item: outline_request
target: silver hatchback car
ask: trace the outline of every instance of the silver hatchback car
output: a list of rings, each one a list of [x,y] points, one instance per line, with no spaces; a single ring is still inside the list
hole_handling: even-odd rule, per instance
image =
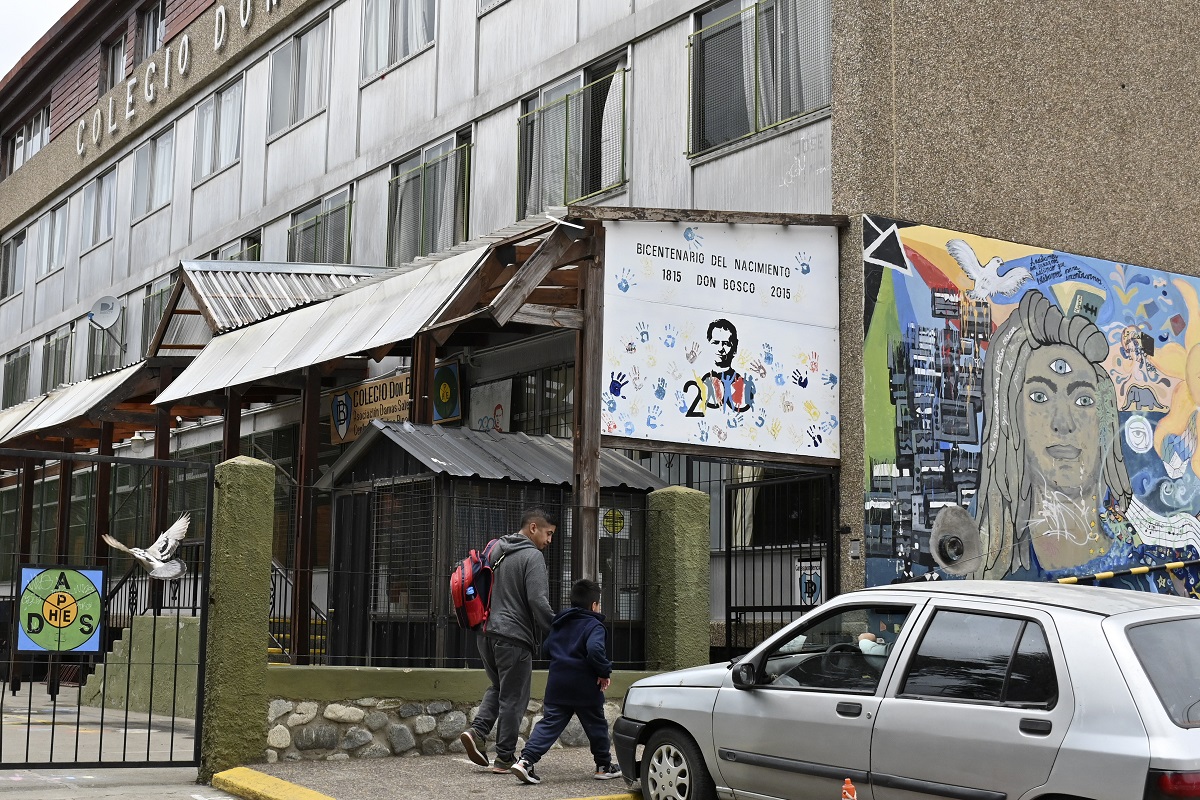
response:
[[[1200,604],[1196,600],[1096,587],[1019,582],[950,581],[881,587],[843,594],[792,623],[734,662],[670,672],[637,681],[626,695],[623,713],[614,726],[614,745],[625,778],[640,781],[646,800],[710,800],[715,797],[833,800],[849,778],[860,800],[956,799],[961,800],[1153,800],[1200,797]]]

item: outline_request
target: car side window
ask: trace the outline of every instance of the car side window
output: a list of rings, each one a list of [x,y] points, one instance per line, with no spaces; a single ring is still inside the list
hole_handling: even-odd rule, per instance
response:
[[[892,646],[901,632],[911,610],[909,606],[869,605],[843,608],[808,622],[768,653],[762,663],[760,682],[776,688],[813,689],[874,693],[891,653]]]
[[[935,613],[919,643],[899,692],[901,696],[964,700],[983,703],[1049,707],[1057,700],[1057,680],[1052,657],[1041,625],[1032,620],[995,615],[944,610]]]

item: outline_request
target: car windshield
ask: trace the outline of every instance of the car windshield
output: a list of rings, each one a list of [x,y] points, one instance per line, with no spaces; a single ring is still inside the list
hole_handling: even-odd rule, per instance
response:
[[[1140,625],[1129,629],[1127,636],[1165,709],[1175,724],[1184,727],[1200,727],[1200,685],[1195,678],[1200,672],[1200,617],[1189,617]]]

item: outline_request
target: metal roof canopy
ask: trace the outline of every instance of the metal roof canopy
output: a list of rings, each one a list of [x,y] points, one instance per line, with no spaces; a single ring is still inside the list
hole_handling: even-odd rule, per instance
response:
[[[574,480],[573,449],[570,440],[547,435],[532,436],[522,433],[481,432],[466,428],[374,420],[316,484],[319,489],[330,489],[345,475],[380,441],[391,441],[434,472],[454,476],[571,486]],[[602,489],[626,488],[643,491],[665,488],[666,482],[616,451],[604,450],[600,458],[600,485]]]

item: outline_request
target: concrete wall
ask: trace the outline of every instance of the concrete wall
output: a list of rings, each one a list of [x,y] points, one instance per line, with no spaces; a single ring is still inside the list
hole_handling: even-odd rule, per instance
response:
[[[1194,146],[1200,127],[1196,94],[1182,88],[1194,84],[1200,33],[1184,5],[1142,2],[973,3],[834,0],[833,212],[853,215],[868,212],[1064,251],[1196,275],[1191,234],[1181,234],[1178,222],[1196,215],[1200,154]],[[849,423],[862,417],[863,348],[854,333],[864,314],[861,219],[841,239],[842,446],[841,516],[857,538],[862,536],[865,475],[862,426]],[[843,550],[843,589],[863,584],[863,561],[851,561]]]

